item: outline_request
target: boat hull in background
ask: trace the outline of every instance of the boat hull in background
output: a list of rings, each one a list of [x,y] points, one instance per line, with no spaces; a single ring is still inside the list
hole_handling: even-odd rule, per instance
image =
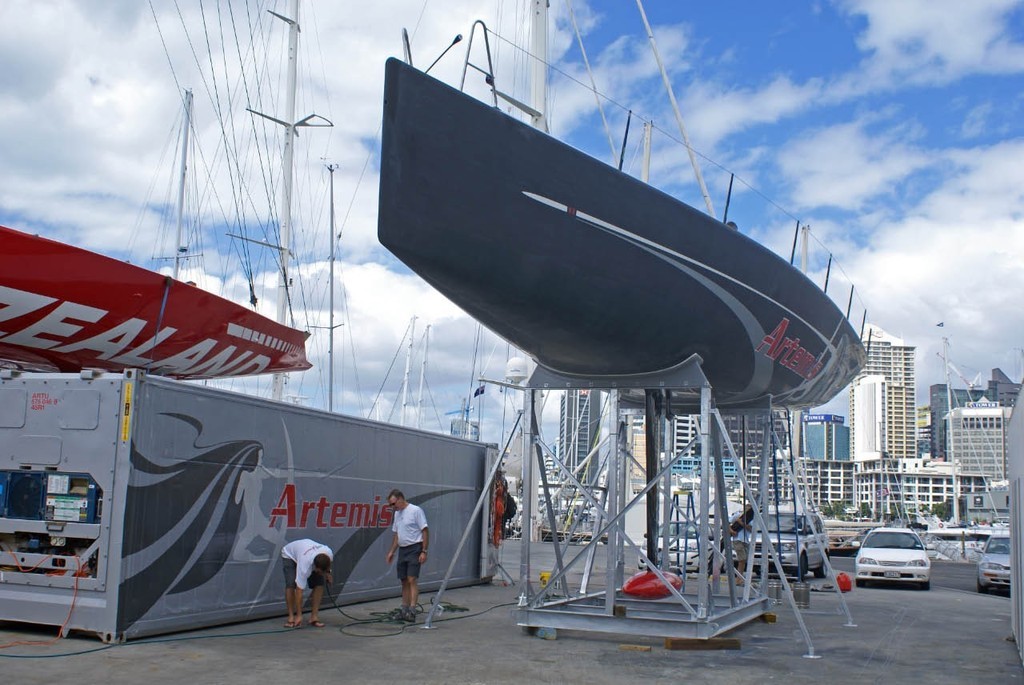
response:
[[[844,388],[864,364],[865,352],[856,332],[832,300],[795,268],[759,244],[701,212],[393,59],[386,66],[378,235],[380,242],[416,273],[475,318],[550,369],[568,376],[596,379],[667,371],[697,353],[720,406],[762,406],[770,399],[775,405],[797,407],[822,405]]]
[[[304,347],[308,333],[289,328],[230,301],[164,275],[73,246],[0,226],[0,365],[28,370],[73,372],[88,368],[116,371],[134,367],[173,378],[198,379],[311,369]]]

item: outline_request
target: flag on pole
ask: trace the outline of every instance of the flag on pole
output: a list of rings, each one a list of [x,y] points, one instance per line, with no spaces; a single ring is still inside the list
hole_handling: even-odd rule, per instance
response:
[[[479,396],[483,394],[485,390],[485,386],[481,384],[474,392],[473,396],[474,398]]]

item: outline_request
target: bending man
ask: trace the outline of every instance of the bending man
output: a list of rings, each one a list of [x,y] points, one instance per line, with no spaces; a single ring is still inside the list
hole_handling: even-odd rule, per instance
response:
[[[285,595],[289,618],[284,627],[297,628],[302,624],[303,603],[302,598],[303,590],[312,587],[311,613],[309,625],[322,628],[325,624],[319,620],[318,614],[326,582],[332,582],[331,569],[334,554],[329,547],[308,539],[300,539],[287,544],[282,550],[282,555],[285,579]]]
[[[414,622],[418,601],[418,580],[421,564],[425,563],[428,554],[429,536],[427,521],[423,509],[406,501],[404,494],[399,489],[393,489],[388,496],[388,505],[394,508],[393,538],[391,546],[386,556],[386,563],[390,565],[397,549],[398,553],[397,575],[402,584],[402,598],[401,619],[408,622]]]

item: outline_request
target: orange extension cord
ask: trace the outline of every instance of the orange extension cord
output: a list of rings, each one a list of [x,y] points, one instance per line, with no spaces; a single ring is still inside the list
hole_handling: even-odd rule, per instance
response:
[[[60,628],[56,637],[50,640],[26,641],[16,641],[0,645],[0,650],[16,646],[44,646],[51,645],[60,640],[65,631],[73,613],[77,599],[79,580],[83,572],[81,560],[78,556],[74,556],[77,565],[77,569],[74,575],[73,595],[68,614]],[[19,571],[23,573],[29,573],[37,569],[48,560],[52,558],[52,554],[45,557],[37,564],[31,568],[23,568],[13,551],[7,550]],[[53,571],[46,575],[66,575],[67,571]]]

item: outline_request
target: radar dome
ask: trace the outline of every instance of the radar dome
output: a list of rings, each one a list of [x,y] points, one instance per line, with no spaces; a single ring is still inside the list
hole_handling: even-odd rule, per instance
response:
[[[513,383],[519,383],[526,379],[529,375],[528,368],[528,363],[526,359],[522,357],[512,357],[507,361],[505,377],[509,381]]]

